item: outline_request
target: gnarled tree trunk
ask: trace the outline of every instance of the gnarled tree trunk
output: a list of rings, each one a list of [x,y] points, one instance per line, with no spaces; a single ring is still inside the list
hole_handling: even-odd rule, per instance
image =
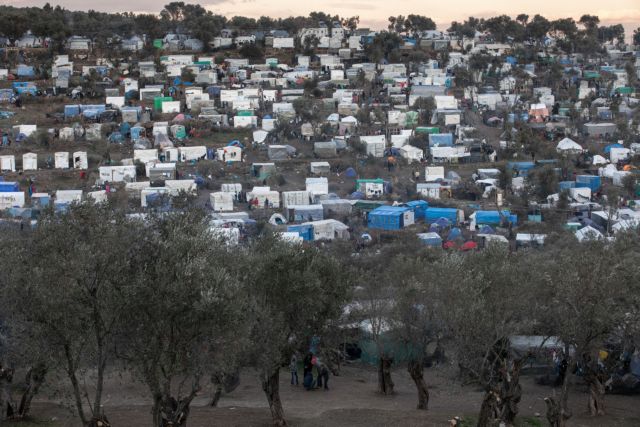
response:
[[[498,407],[500,400],[497,391],[490,389],[485,393],[481,407],[480,413],[478,418],[477,427],[489,427],[493,426],[498,418]]]
[[[33,397],[37,394],[40,387],[44,381],[47,371],[47,366],[43,363],[38,363],[27,372],[26,379],[26,388],[21,398],[17,414],[21,419],[29,415],[30,407]]]
[[[501,382],[501,391],[500,395],[501,403],[501,419],[505,424],[507,426],[513,426],[518,412],[518,405],[522,396],[522,388],[519,383],[520,370],[525,359],[520,359],[513,362],[513,365],[509,371],[504,372]]]
[[[11,398],[11,394],[10,390],[14,372],[13,369],[7,368],[0,365],[0,421],[9,419],[13,417],[14,413],[14,406]]]
[[[417,391],[418,395],[418,400],[417,409],[422,410],[428,410],[429,394],[423,375],[423,367],[421,361],[411,360],[408,364],[408,371],[416,386]]]
[[[385,355],[382,355],[379,360],[378,369],[378,390],[381,394],[390,395],[394,393],[394,384],[391,378],[391,366],[393,362],[393,359]]]
[[[186,426],[190,408],[190,404],[194,397],[197,391],[193,391],[190,396],[184,398],[179,400],[171,396],[165,396],[154,403],[154,422],[156,423],[156,427],[182,427]]]
[[[585,379],[589,386],[589,400],[588,405],[590,414],[594,416],[605,415],[604,397],[605,399],[605,389],[604,385],[601,380],[596,373],[590,373]]]
[[[262,387],[267,398],[272,416],[273,424],[274,426],[283,427],[287,425],[287,424],[284,418],[284,412],[279,393],[279,368],[277,368],[272,372],[267,374],[263,374],[262,381]]]

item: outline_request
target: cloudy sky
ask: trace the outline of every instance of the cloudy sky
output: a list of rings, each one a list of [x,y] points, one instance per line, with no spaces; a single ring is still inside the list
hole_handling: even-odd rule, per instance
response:
[[[513,17],[519,13],[526,13],[532,16],[539,13],[551,19],[570,16],[577,19],[583,14],[593,14],[599,16],[603,23],[623,23],[628,34],[640,26],[640,0],[538,0],[534,2],[523,2],[511,0],[492,0],[484,2],[475,0],[452,0],[427,2],[423,0],[326,0],[322,1],[316,0],[205,0],[199,3],[213,12],[228,16],[239,15],[254,17],[265,15],[276,17],[285,17],[293,15],[305,15],[312,11],[321,11],[342,16],[361,16],[361,25],[377,29],[386,28],[388,16],[395,15],[421,14],[431,17],[442,29],[446,29],[452,20],[462,20],[469,16],[490,17],[499,14],[507,14]],[[159,12],[167,1],[159,0],[117,0],[90,2],[83,0],[64,0],[59,2],[49,1],[53,5],[60,4],[68,9],[77,10],[93,9],[112,12]],[[47,1],[31,0],[0,0],[0,4],[19,6],[43,6]]]

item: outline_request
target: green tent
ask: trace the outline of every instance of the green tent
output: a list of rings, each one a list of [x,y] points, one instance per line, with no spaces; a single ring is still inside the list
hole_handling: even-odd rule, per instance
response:
[[[254,116],[253,111],[249,110],[238,110],[237,115],[240,116]]]
[[[441,133],[440,132],[439,127],[417,127],[415,130],[416,133],[435,134]]]
[[[168,101],[173,101],[173,98],[171,97],[155,97],[154,100],[154,109],[157,111],[161,111],[162,109],[162,103]]]
[[[417,111],[407,111],[405,115],[405,127],[410,128],[416,126],[418,122],[418,118],[419,116]]]
[[[154,39],[153,42],[153,47],[158,49],[162,49],[164,44],[162,39]]]
[[[616,87],[616,92],[620,94],[629,95],[633,93],[634,91],[635,90],[631,87],[618,87],[617,89]]]

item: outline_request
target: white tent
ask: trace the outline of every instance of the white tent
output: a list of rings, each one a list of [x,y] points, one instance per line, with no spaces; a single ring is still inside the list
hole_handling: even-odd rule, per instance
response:
[[[603,156],[599,155],[594,155],[592,160],[592,164],[594,165],[607,164],[608,162]]]
[[[25,153],[23,156],[23,170],[36,170],[38,169],[37,164],[37,154],[35,153]]]
[[[576,231],[575,235],[579,242],[590,240],[598,240],[603,238],[602,233],[596,229],[588,225]]]
[[[84,170],[88,169],[88,161],[87,152],[81,151],[83,152],[74,152],[73,155],[73,165],[74,169],[80,169]]]
[[[67,152],[57,152],[54,154],[55,164],[55,168],[58,169],[68,169],[69,167],[69,153]]]
[[[556,148],[558,152],[582,152],[583,150],[582,146],[581,146],[577,143],[569,138],[564,138],[558,143],[557,148]]]
[[[258,130],[253,132],[253,142],[259,144],[260,144],[264,143],[268,135],[268,132],[264,130]]]

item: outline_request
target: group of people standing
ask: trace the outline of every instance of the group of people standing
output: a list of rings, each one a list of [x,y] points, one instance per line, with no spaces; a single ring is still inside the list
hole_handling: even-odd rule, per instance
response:
[[[329,370],[327,366],[316,356],[312,352],[308,352],[303,359],[303,386],[307,391],[319,388],[324,388],[325,392],[329,390],[328,386]],[[298,356],[294,353],[291,358],[290,364],[291,380],[291,385],[298,385]],[[314,379],[314,366],[316,375]]]

